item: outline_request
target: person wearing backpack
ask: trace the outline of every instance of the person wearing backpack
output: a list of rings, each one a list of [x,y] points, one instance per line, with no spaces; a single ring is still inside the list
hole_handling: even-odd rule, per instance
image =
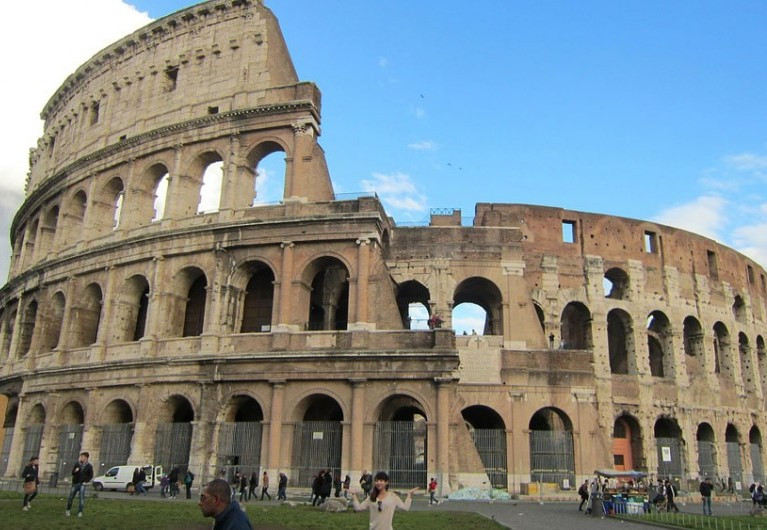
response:
[[[184,482],[186,493],[186,498],[191,500],[191,489],[195,476],[192,471],[188,469],[184,477]]]

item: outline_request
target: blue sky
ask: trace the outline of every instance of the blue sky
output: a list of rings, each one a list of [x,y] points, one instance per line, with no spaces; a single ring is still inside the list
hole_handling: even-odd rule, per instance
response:
[[[767,264],[767,37],[767,2],[619,1],[428,1],[352,2],[336,0],[274,0],[266,2],[278,18],[300,78],[317,83],[323,94],[322,143],[337,193],[375,189],[399,224],[427,222],[430,208],[461,208],[464,217],[472,218],[476,202],[528,203],[654,220],[710,236]],[[83,49],[63,74],[57,72],[46,92],[18,120],[34,123],[41,108],[66,74],[110,42],[131,31],[117,23],[143,25],[145,14],[122,15],[123,10],[145,12],[155,19],[192,4],[186,1],[128,0],[97,0],[101,14],[73,8],[86,0],[71,0],[72,25],[85,23]],[[14,211],[20,198],[19,170],[0,171],[0,213]],[[75,30],[53,29],[41,38],[49,44],[40,61],[18,66],[34,72],[55,61],[50,43],[74,39]],[[26,163],[27,150],[40,134],[41,127],[24,146],[13,150]],[[114,32],[107,40],[90,39],[96,27]],[[0,129],[16,132],[7,121]]]

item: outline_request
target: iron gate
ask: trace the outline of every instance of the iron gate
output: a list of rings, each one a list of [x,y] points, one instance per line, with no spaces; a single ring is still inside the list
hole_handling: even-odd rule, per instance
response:
[[[391,486],[403,488],[424,487],[427,481],[427,434],[425,422],[401,421],[380,421],[376,423],[374,441],[374,466],[376,470],[388,471]]]
[[[470,433],[480,457],[487,475],[493,488],[507,489],[507,466],[506,433],[504,429],[473,429]]]
[[[575,484],[574,454],[572,433],[568,431],[553,431],[531,430],[530,438],[531,481],[538,482],[556,483],[562,486],[567,479],[570,486]]]
[[[22,471],[32,457],[39,456],[39,451],[41,446],[44,424],[35,424],[28,426],[24,429],[25,433],[24,447],[22,456],[21,467],[19,470],[19,475]]]
[[[665,478],[682,480],[683,470],[682,463],[681,438],[656,438],[656,443],[658,466],[657,478]]]
[[[740,452],[740,444],[737,442],[726,442],[729,475],[733,482],[741,482],[741,488],[743,484],[742,469],[742,464]]]
[[[761,454],[761,448],[759,444],[755,443],[750,443],[750,454],[752,463],[753,481],[756,482],[763,483],[765,478],[763,464]]]
[[[224,470],[230,483],[235,473],[238,469],[249,477],[252,472],[259,472],[262,437],[262,422],[227,422],[220,425],[218,452],[218,470]]]
[[[127,464],[130,453],[130,449],[133,433],[133,423],[119,423],[117,424],[107,424],[102,427],[102,437],[101,442],[99,470],[96,474],[101,474],[105,473],[112,467]]]
[[[59,430],[59,439],[57,463],[56,468],[60,477],[68,477],[73,465],[78,459],[82,440],[83,428],[83,424],[63,424]]]
[[[154,456],[154,465],[160,465],[167,470],[171,470],[175,467],[179,468],[180,472],[185,473],[188,467],[193,424],[186,422],[174,422],[172,423],[161,423],[157,425]]]
[[[5,476],[7,469],[14,433],[14,427],[5,428],[5,436],[3,441],[2,450],[0,453],[0,476]]]
[[[713,479],[716,475],[715,448],[715,443],[710,441],[700,440],[698,442],[698,463],[700,475],[702,478],[709,477]]]
[[[328,469],[340,472],[341,460],[342,425],[337,421],[306,421],[296,423],[293,440],[293,473],[296,478],[293,485],[310,486],[314,475],[321,469]]]

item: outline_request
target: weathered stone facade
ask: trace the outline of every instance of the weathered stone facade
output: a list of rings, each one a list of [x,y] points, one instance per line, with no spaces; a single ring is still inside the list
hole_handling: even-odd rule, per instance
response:
[[[0,292],[0,391],[8,398],[2,466],[6,475],[17,475],[26,457],[40,453],[42,473],[65,472],[72,454],[87,449],[100,469],[123,463],[153,462],[192,468],[203,481],[224,467],[288,472],[296,486],[306,486],[313,470],[329,466],[357,480],[363,469],[388,469],[397,484],[423,484],[436,475],[445,491],[469,484],[491,484],[517,492],[538,479],[563,487],[600,468],[636,468],[689,480],[703,473],[749,480],[763,477],[762,450],[767,386],[765,269],[736,251],[691,233],[643,221],[536,206],[478,203],[472,227],[460,226],[460,212],[433,214],[429,227],[397,227],[374,195],[337,201],[320,146],[320,92],[313,84],[299,81],[274,16],[260,2],[248,0],[213,0],[165,17],[99,52],[66,81],[44,108],[45,132],[31,156],[26,200],[13,221],[11,278]],[[279,204],[255,205],[256,166],[274,151],[285,154],[284,198]],[[451,328],[451,311],[462,302],[480,305],[488,316],[483,334],[456,337]],[[217,206],[208,211],[199,207],[208,167],[222,166]],[[443,326],[421,331],[409,329],[408,305],[421,302]],[[168,186],[164,205],[156,201],[159,186]]]

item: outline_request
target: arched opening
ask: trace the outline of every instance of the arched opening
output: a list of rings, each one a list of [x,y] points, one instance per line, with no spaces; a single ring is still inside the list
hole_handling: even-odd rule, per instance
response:
[[[165,212],[167,204],[170,177],[165,166],[157,165],[150,169],[150,178],[154,181],[153,190],[153,200],[152,204],[153,212],[150,222],[156,222],[162,220],[165,216]]]
[[[478,405],[465,408],[462,412],[462,416],[466,424],[467,429],[477,453],[480,459],[486,475],[486,479],[493,488],[506,489],[508,484],[507,475],[507,460],[506,431],[505,424],[499,414],[489,407]],[[470,448],[466,447],[465,453],[470,453]]]
[[[60,338],[62,326],[65,307],[65,299],[63,294],[59,291],[54,294],[51,298],[47,312],[46,324],[43,328],[43,333],[40,343],[40,352],[46,352],[51,351],[58,346]]]
[[[543,310],[541,306],[536,302],[533,304],[535,310],[538,321],[540,325],[541,331],[545,333],[545,315]]]
[[[605,292],[605,297],[607,298],[619,300],[627,300],[629,296],[629,278],[626,272],[620,268],[614,267],[605,272],[604,277],[603,285]]]
[[[321,469],[339,472],[341,465],[341,452],[343,411],[335,399],[323,394],[314,394],[303,399],[299,404],[295,412],[302,419],[296,423],[294,432],[292,457],[294,474],[297,474],[296,483],[301,484],[311,484],[312,477]]]
[[[7,305],[7,309],[4,313],[4,332],[2,346],[2,355],[10,357],[10,350],[13,338],[17,315],[17,307],[18,303],[14,300]]]
[[[644,459],[642,453],[641,427],[635,418],[627,414],[624,414],[615,420],[613,428],[613,465],[615,470],[632,470],[644,464]]]
[[[571,350],[584,350],[593,348],[590,312],[586,306],[579,302],[571,302],[566,305],[562,313],[560,329],[561,343],[561,348]]]
[[[205,166],[202,175],[202,181],[200,191],[200,198],[197,207],[197,214],[219,211],[220,206],[222,185],[223,181],[223,172],[224,166],[221,157],[215,152],[208,152],[200,156],[200,164]]]
[[[531,482],[555,483],[564,488],[575,484],[574,445],[573,447],[572,423],[568,416],[561,410],[551,407],[538,410],[531,418],[528,427],[530,431],[530,454]]]
[[[633,360],[634,355],[633,332],[633,323],[629,314],[623,310],[617,309],[612,309],[607,316],[607,323],[608,345],[610,368],[612,374],[629,374],[634,365]]]
[[[40,227],[39,255],[40,259],[45,259],[48,253],[52,250],[58,222],[59,210],[58,206],[53,206],[43,215]]]
[[[704,422],[698,425],[696,436],[698,447],[698,460],[699,474],[701,478],[708,477],[714,479],[717,475],[717,459],[715,434],[713,429],[710,424]]]
[[[394,395],[381,404],[374,432],[374,469],[388,470],[392,487],[404,488],[423,487],[427,480],[427,418],[423,408],[417,400],[405,395]]]
[[[121,399],[117,399],[110,402],[105,409],[103,415],[103,423],[99,459],[99,470],[93,474],[103,474],[112,467],[126,464],[130,455],[130,451],[133,434],[133,411],[127,402]]]
[[[660,311],[652,311],[648,317],[647,324],[647,339],[650,370],[652,376],[657,377],[664,377],[668,374],[673,374],[672,357],[672,331],[670,323],[668,319],[664,313]]]
[[[146,329],[146,321],[148,312],[149,294],[149,285],[147,279],[141,275],[134,275],[127,280],[122,288],[115,306],[115,321],[113,338],[114,342],[124,342],[137,341],[144,337]]]
[[[685,355],[685,364],[688,375],[702,374],[702,370],[704,355],[704,339],[702,327],[698,319],[692,316],[687,316],[683,322],[683,344]]]
[[[310,279],[311,290],[309,300],[309,313],[308,330],[346,330],[348,323],[349,273],[344,264],[335,258],[323,257],[313,262],[306,272]]]
[[[93,212],[89,218],[89,222],[93,227],[95,235],[105,235],[110,233],[119,226],[123,202],[124,190],[124,183],[120,177],[112,177],[95,195],[95,199],[92,204]]]
[[[275,142],[268,141],[258,145],[248,156],[249,165],[253,170],[253,176],[254,182],[250,183],[250,188],[253,192],[253,197],[250,205],[257,206],[272,204],[281,201],[285,195],[286,155],[282,146]]]
[[[184,396],[174,395],[165,402],[162,407],[156,433],[154,457],[155,465],[162,465],[164,469],[169,470],[178,467],[181,473],[186,473],[188,466],[194,417],[194,411],[188,400]]]
[[[761,434],[759,428],[754,425],[749,432],[749,449],[752,466],[752,480],[755,482],[764,483],[765,477],[762,456],[762,443]]]
[[[740,449],[740,436],[736,427],[732,424],[728,423],[725,433],[725,437],[727,453],[729,476],[735,484],[736,489],[741,489],[743,485],[743,478],[742,461]]]
[[[732,313],[735,320],[739,323],[745,323],[747,319],[746,312],[746,305],[744,300],[741,295],[735,295],[734,302],[732,308]]]
[[[83,227],[87,203],[87,196],[83,190],[78,190],[68,202],[67,206],[63,213],[62,217],[65,222],[64,225],[63,243],[66,245],[74,244],[81,240],[83,233]]]
[[[218,461],[217,469],[223,470],[230,483],[238,470],[246,476],[259,472],[262,441],[262,428],[264,416],[262,409],[258,402],[250,396],[240,395],[233,397],[226,412],[224,421],[220,427],[218,449],[217,453]]]
[[[30,350],[35,329],[37,315],[38,305],[36,300],[31,300],[26,306],[24,310],[22,320],[20,325],[19,334],[18,347],[19,357],[25,356]]]
[[[726,326],[721,322],[716,322],[713,328],[714,334],[715,373],[721,373],[731,379],[734,377],[730,351],[730,340],[729,333]]]
[[[757,359],[760,377],[759,377],[763,395],[767,393],[767,353],[765,350],[765,343],[764,338],[759,334],[756,339],[756,345]]]
[[[46,412],[41,404],[36,404],[31,409],[28,416],[24,431],[24,439],[21,466],[18,470],[18,474],[22,473],[23,469],[32,457],[39,456],[42,442],[44,427],[46,420]]]
[[[0,476],[5,476],[8,466],[11,449],[15,433],[16,422],[18,411],[18,396],[12,396],[9,400],[6,409],[3,424],[4,436],[2,446],[0,449]]]
[[[672,480],[682,480],[684,469],[683,441],[681,435],[681,431],[675,419],[662,417],[657,420],[654,427],[654,435],[656,439],[657,457],[658,463],[657,476],[668,478]]]
[[[397,292],[396,299],[398,308],[402,323],[404,329],[428,329],[428,321],[430,316],[429,307],[430,294],[428,288],[419,282],[414,280],[410,280],[397,285]]]
[[[188,291],[184,316],[183,337],[196,336],[202,335],[204,328],[205,313],[207,293],[207,281],[204,274],[200,274],[191,284]]]
[[[244,299],[243,316],[240,332],[247,333],[270,332],[274,297],[274,284],[275,278],[271,269],[263,263],[256,262],[248,265],[251,275],[247,285]]]
[[[73,308],[75,326],[72,333],[72,344],[74,348],[89,346],[95,343],[97,340],[101,316],[103,300],[101,287],[95,283],[91,283],[85,289],[79,305]]]
[[[746,391],[752,393],[756,391],[754,376],[751,363],[751,350],[748,338],[746,334],[741,331],[738,335],[738,346],[742,380]]]
[[[453,330],[461,333],[467,330],[468,326],[464,325],[463,330],[456,327],[465,318],[468,325],[481,323],[476,319],[480,317],[484,311],[484,320],[480,328],[474,327],[470,328],[479,334],[488,335],[503,335],[502,321],[502,296],[499,288],[492,281],[479,277],[471,277],[460,282],[456,288],[453,298]],[[474,309],[474,311],[468,310],[466,316],[462,314],[463,310],[459,307],[463,304],[473,304],[482,310]]]
[[[58,430],[58,452],[56,469],[60,477],[66,477],[71,471],[72,467],[79,457],[83,433],[84,417],[84,412],[81,405],[77,402],[71,400],[62,410],[60,424]]]

